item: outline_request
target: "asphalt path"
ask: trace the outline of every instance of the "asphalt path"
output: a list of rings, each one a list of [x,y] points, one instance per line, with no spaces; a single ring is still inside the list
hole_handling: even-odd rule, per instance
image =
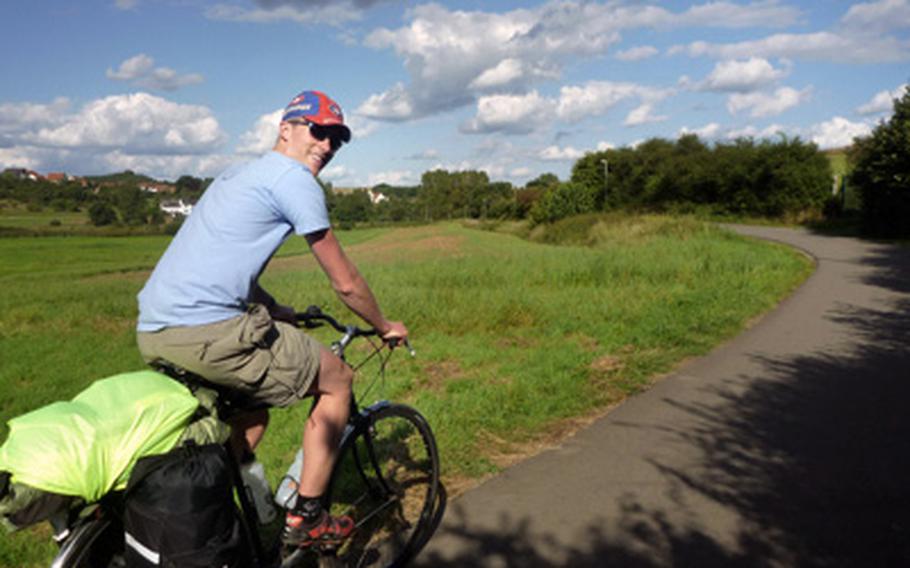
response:
[[[801,230],[731,226],[741,234],[784,242],[811,255],[817,266],[813,274],[791,297],[745,332],[704,357],[692,361],[555,448],[523,462],[448,503],[443,521],[415,564],[429,567],[650,566],[910,566],[910,247],[818,235]]]

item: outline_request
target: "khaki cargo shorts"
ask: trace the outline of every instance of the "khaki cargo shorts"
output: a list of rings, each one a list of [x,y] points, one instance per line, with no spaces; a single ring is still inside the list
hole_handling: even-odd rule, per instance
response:
[[[320,363],[321,344],[291,324],[273,320],[264,306],[255,303],[243,315],[223,321],[199,326],[173,327],[154,332],[138,332],[137,339],[139,349],[146,362],[153,365],[164,360],[237,392],[242,406],[249,408],[264,407],[286,407],[305,397],[318,374]]]

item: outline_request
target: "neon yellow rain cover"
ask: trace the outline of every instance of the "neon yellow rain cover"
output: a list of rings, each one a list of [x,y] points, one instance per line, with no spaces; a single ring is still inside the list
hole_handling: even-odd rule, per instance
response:
[[[54,403],[8,421],[10,431],[7,440],[0,449],[0,469],[12,473],[13,480],[36,488],[61,494],[78,496],[89,502],[94,502],[113,488],[123,489],[136,460],[143,456],[167,452],[175,445],[198,404],[187,388],[168,377],[152,371],[141,371],[118,375],[97,381],[71,401]]]

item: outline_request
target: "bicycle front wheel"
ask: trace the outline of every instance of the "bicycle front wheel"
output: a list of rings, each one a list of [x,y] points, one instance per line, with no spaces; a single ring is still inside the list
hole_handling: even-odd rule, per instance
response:
[[[435,439],[425,418],[411,407],[393,403],[369,409],[342,446],[332,479],[329,495],[332,515],[350,515],[356,523],[355,534],[337,550],[335,564],[350,567],[386,567],[402,565],[415,555],[431,536],[439,484],[439,460]]]

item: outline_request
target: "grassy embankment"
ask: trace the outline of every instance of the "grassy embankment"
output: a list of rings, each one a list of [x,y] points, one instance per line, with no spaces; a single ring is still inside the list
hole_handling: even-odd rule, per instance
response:
[[[749,320],[770,308],[805,277],[810,268],[804,258],[779,246],[747,241],[697,221],[659,217],[611,218],[607,223],[594,217],[555,228],[572,234],[559,236],[588,246],[536,244],[510,235],[466,229],[455,224],[343,233],[349,252],[368,278],[388,314],[408,322],[418,358],[396,357],[383,395],[415,405],[428,416],[439,438],[446,485],[451,494],[561,437],[649,383],[683,359],[700,354],[743,328]],[[135,295],[167,241],[167,237],[0,239],[0,386],[7,395],[0,399],[1,422],[41,405],[73,396],[96,378],[143,367],[134,345]],[[262,279],[275,295],[301,307],[314,302],[335,313],[344,314],[299,238],[283,249]],[[259,453],[274,484],[294,453],[306,408],[274,411],[271,431]],[[52,549],[44,527],[0,539],[0,566],[45,566]]]

